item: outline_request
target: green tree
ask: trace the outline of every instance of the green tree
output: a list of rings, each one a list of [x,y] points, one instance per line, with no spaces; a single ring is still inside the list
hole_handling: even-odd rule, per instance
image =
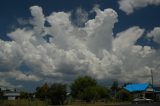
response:
[[[0,99],[3,99],[3,92],[0,87]]]
[[[43,100],[46,99],[49,87],[47,83],[46,82],[43,86],[39,87],[36,88],[36,92],[35,95],[36,93],[36,98],[43,99]]]
[[[84,91],[85,90],[90,88],[87,87],[92,87],[97,85],[97,84],[96,80],[88,76],[81,76],[83,77],[79,77],[71,84],[70,89],[71,87],[71,94],[73,98],[82,99],[83,99]]]
[[[82,94],[82,99],[86,101],[87,102],[91,102],[93,99],[93,102],[99,98],[98,87],[96,86],[92,86],[85,88]]]
[[[119,84],[117,80],[113,81],[113,83],[111,87],[112,91],[118,91],[119,87],[118,86]]]
[[[48,91],[48,96],[51,101],[53,105],[63,105],[65,100],[66,100],[67,94],[66,89],[66,85],[64,84],[58,83],[56,83],[52,85],[51,86]]]
[[[113,100],[114,98],[116,102],[116,95],[119,89],[119,88],[118,84],[119,86],[118,80],[114,80],[116,81],[113,81],[113,83],[111,87],[112,93],[114,96]]]
[[[91,86],[84,89],[82,97],[84,101],[85,100],[87,102],[91,102],[91,101],[95,102],[96,100],[100,100],[109,99],[110,97],[110,92],[107,88],[102,86],[97,85],[95,86]]]
[[[127,91],[123,89],[122,89],[118,91],[116,95],[116,98],[122,101],[128,101],[132,100],[132,94]]]
[[[97,89],[97,91],[99,95],[99,99],[109,99],[110,97],[111,91],[105,87],[103,86],[98,86]]]
[[[21,93],[20,91],[20,97],[21,99],[25,99],[29,98],[29,93],[27,92],[22,91]]]

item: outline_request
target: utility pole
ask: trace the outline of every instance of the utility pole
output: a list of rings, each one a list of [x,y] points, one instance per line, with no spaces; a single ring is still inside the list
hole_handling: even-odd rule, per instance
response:
[[[154,84],[154,82],[153,79],[154,81],[153,76],[153,70],[151,68],[151,81],[152,87]]]
[[[151,68],[151,82],[153,91],[152,94],[152,99],[155,100],[154,87],[153,74],[153,70]]]

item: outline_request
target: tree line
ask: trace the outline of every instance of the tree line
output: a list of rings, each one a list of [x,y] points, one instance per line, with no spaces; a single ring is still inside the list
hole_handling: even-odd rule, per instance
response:
[[[50,86],[46,83],[45,84],[41,86],[36,88],[35,97],[41,100],[51,101],[50,102],[51,104],[56,105],[61,105],[65,104],[68,100],[68,99],[85,101],[85,102],[90,103],[94,103],[98,100],[105,101],[103,102],[120,101],[129,101],[132,99],[132,95],[127,91],[123,89],[124,88],[118,86],[118,81],[114,81],[111,87],[109,88],[106,87],[98,84],[96,80],[94,78],[87,76],[80,76],[82,77],[78,77],[69,87],[70,89],[71,90],[67,91],[67,85],[65,84],[59,83],[55,83]]]

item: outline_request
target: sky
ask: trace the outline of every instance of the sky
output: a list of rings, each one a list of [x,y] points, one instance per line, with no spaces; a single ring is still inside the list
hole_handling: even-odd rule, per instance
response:
[[[0,3],[0,86],[5,87],[13,87],[25,90],[33,91],[38,86],[46,82],[49,83],[64,83],[69,84],[75,80],[79,76],[89,75],[105,86],[109,86],[115,79],[122,83],[132,82],[133,83],[151,83],[151,75],[150,71],[153,70],[154,80],[154,84],[160,85],[159,73],[160,67],[160,0],[1,0]]]

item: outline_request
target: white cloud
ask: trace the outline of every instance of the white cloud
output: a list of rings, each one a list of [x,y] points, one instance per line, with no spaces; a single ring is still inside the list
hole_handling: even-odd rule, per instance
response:
[[[6,81],[2,79],[0,81],[0,86],[5,87],[12,87],[13,85]]]
[[[35,82],[44,80],[44,81],[48,80],[56,82],[57,81],[63,81],[68,82],[72,81],[76,77],[80,75],[90,75],[98,79],[106,80],[111,79],[118,79],[122,81],[131,81],[136,82],[145,81],[149,81],[148,72],[145,67],[155,67],[155,63],[159,63],[160,61],[159,50],[155,50],[148,46],[135,45],[138,39],[144,34],[144,30],[136,26],[129,28],[124,31],[117,34],[115,38],[113,36],[113,31],[114,25],[118,20],[118,15],[114,10],[110,9],[104,9],[103,11],[97,8],[94,9],[96,15],[94,19],[91,19],[86,22],[84,27],[77,27],[73,25],[70,19],[71,13],[63,12],[54,12],[48,16],[44,16],[42,12],[42,8],[37,6],[31,7],[31,12],[33,17],[32,22],[33,28],[18,28],[14,31],[9,33],[8,35],[13,41],[4,41],[0,40],[0,68],[4,70],[1,72],[1,76],[7,76],[6,79],[10,77],[16,80],[29,81]],[[50,42],[46,42],[43,38],[46,34],[50,35]],[[20,67],[24,67],[24,65],[30,68],[24,74],[23,71]],[[44,26],[44,21],[48,21],[51,26]],[[139,75],[143,73],[143,77]],[[12,71],[17,70],[19,71]]]
[[[18,81],[32,81],[30,82],[34,81],[32,82],[36,81],[40,81],[41,80],[38,76],[34,75],[32,74],[34,73],[24,73],[20,71],[12,70],[14,71],[0,72],[0,76],[2,80],[3,77],[4,82],[6,78],[12,78]]]
[[[1,79],[0,82],[0,86],[2,89],[5,88],[3,89],[8,88],[21,88],[23,86],[21,85],[14,85],[10,83],[3,79]]]
[[[160,5],[160,0],[119,0],[119,3],[120,7],[119,8],[123,11],[128,14],[130,14],[134,12],[134,10],[145,7],[149,5],[156,5],[156,6]]]
[[[88,20],[88,13],[84,10],[82,8],[78,8],[75,13],[75,16],[73,22],[75,24],[78,26],[83,26]]]
[[[5,70],[9,70],[13,68],[13,69],[20,65],[22,58],[22,51],[20,45],[15,42],[16,41],[9,42],[0,40],[0,67],[1,71]]]
[[[26,19],[20,18],[18,18],[17,21],[18,24],[21,25],[25,25],[29,24],[29,21],[31,21]]]
[[[150,38],[153,38],[153,42],[154,41],[160,44],[160,27],[155,27],[151,32],[146,35]]]
[[[16,42],[20,44],[23,44],[31,39],[32,35],[33,35],[33,31],[29,31],[28,29],[28,31],[25,29],[16,29],[15,31],[8,34],[9,37]],[[23,35],[23,36],[22,37],[22,35]]]
[[[106,9],[103,11],[99,10],[101,9],[97,9],[95,10],[97,14],[95,18],[96,19],[90,20],[86,23],[86,27],[85,28],[87,32],[89,35],[87,43],[87,45],[91,52],[92,52],[98,56],[98,58],[100,54],[104,49],[108,51],[111,51],[112,47],[113,35],[112,28],[113,30],[114,25],[117,21],[118,14],[117,16],[117,14],[114,10],[110,9]]]
[[[30,6],[31,13],[33,17],[33,20],[31,21],[34,27],[34,34],[37,36],[41,36],[43,34],[44,28],[45,19],[43,13],[42,8],[38,6],[32,6],[31,8]]]
[[[20,71],[11,71],[7,73],[6,72],[6,77],[7,75],[11,78],[12,77],[16,79],[16,80],[25,81],[40,81],[40,78],[34,75],[30,74],[25,74]]]
[[[127,30],[123,32],[117,34],[117,37],[114,39],[113,44],[113,51],[122,51],[123,53],[123,50],[131,48],[137,41],[142,35],[144,31],[144,29],[140,29],[139,27],[133,27],[131,28],[130,28]]]

